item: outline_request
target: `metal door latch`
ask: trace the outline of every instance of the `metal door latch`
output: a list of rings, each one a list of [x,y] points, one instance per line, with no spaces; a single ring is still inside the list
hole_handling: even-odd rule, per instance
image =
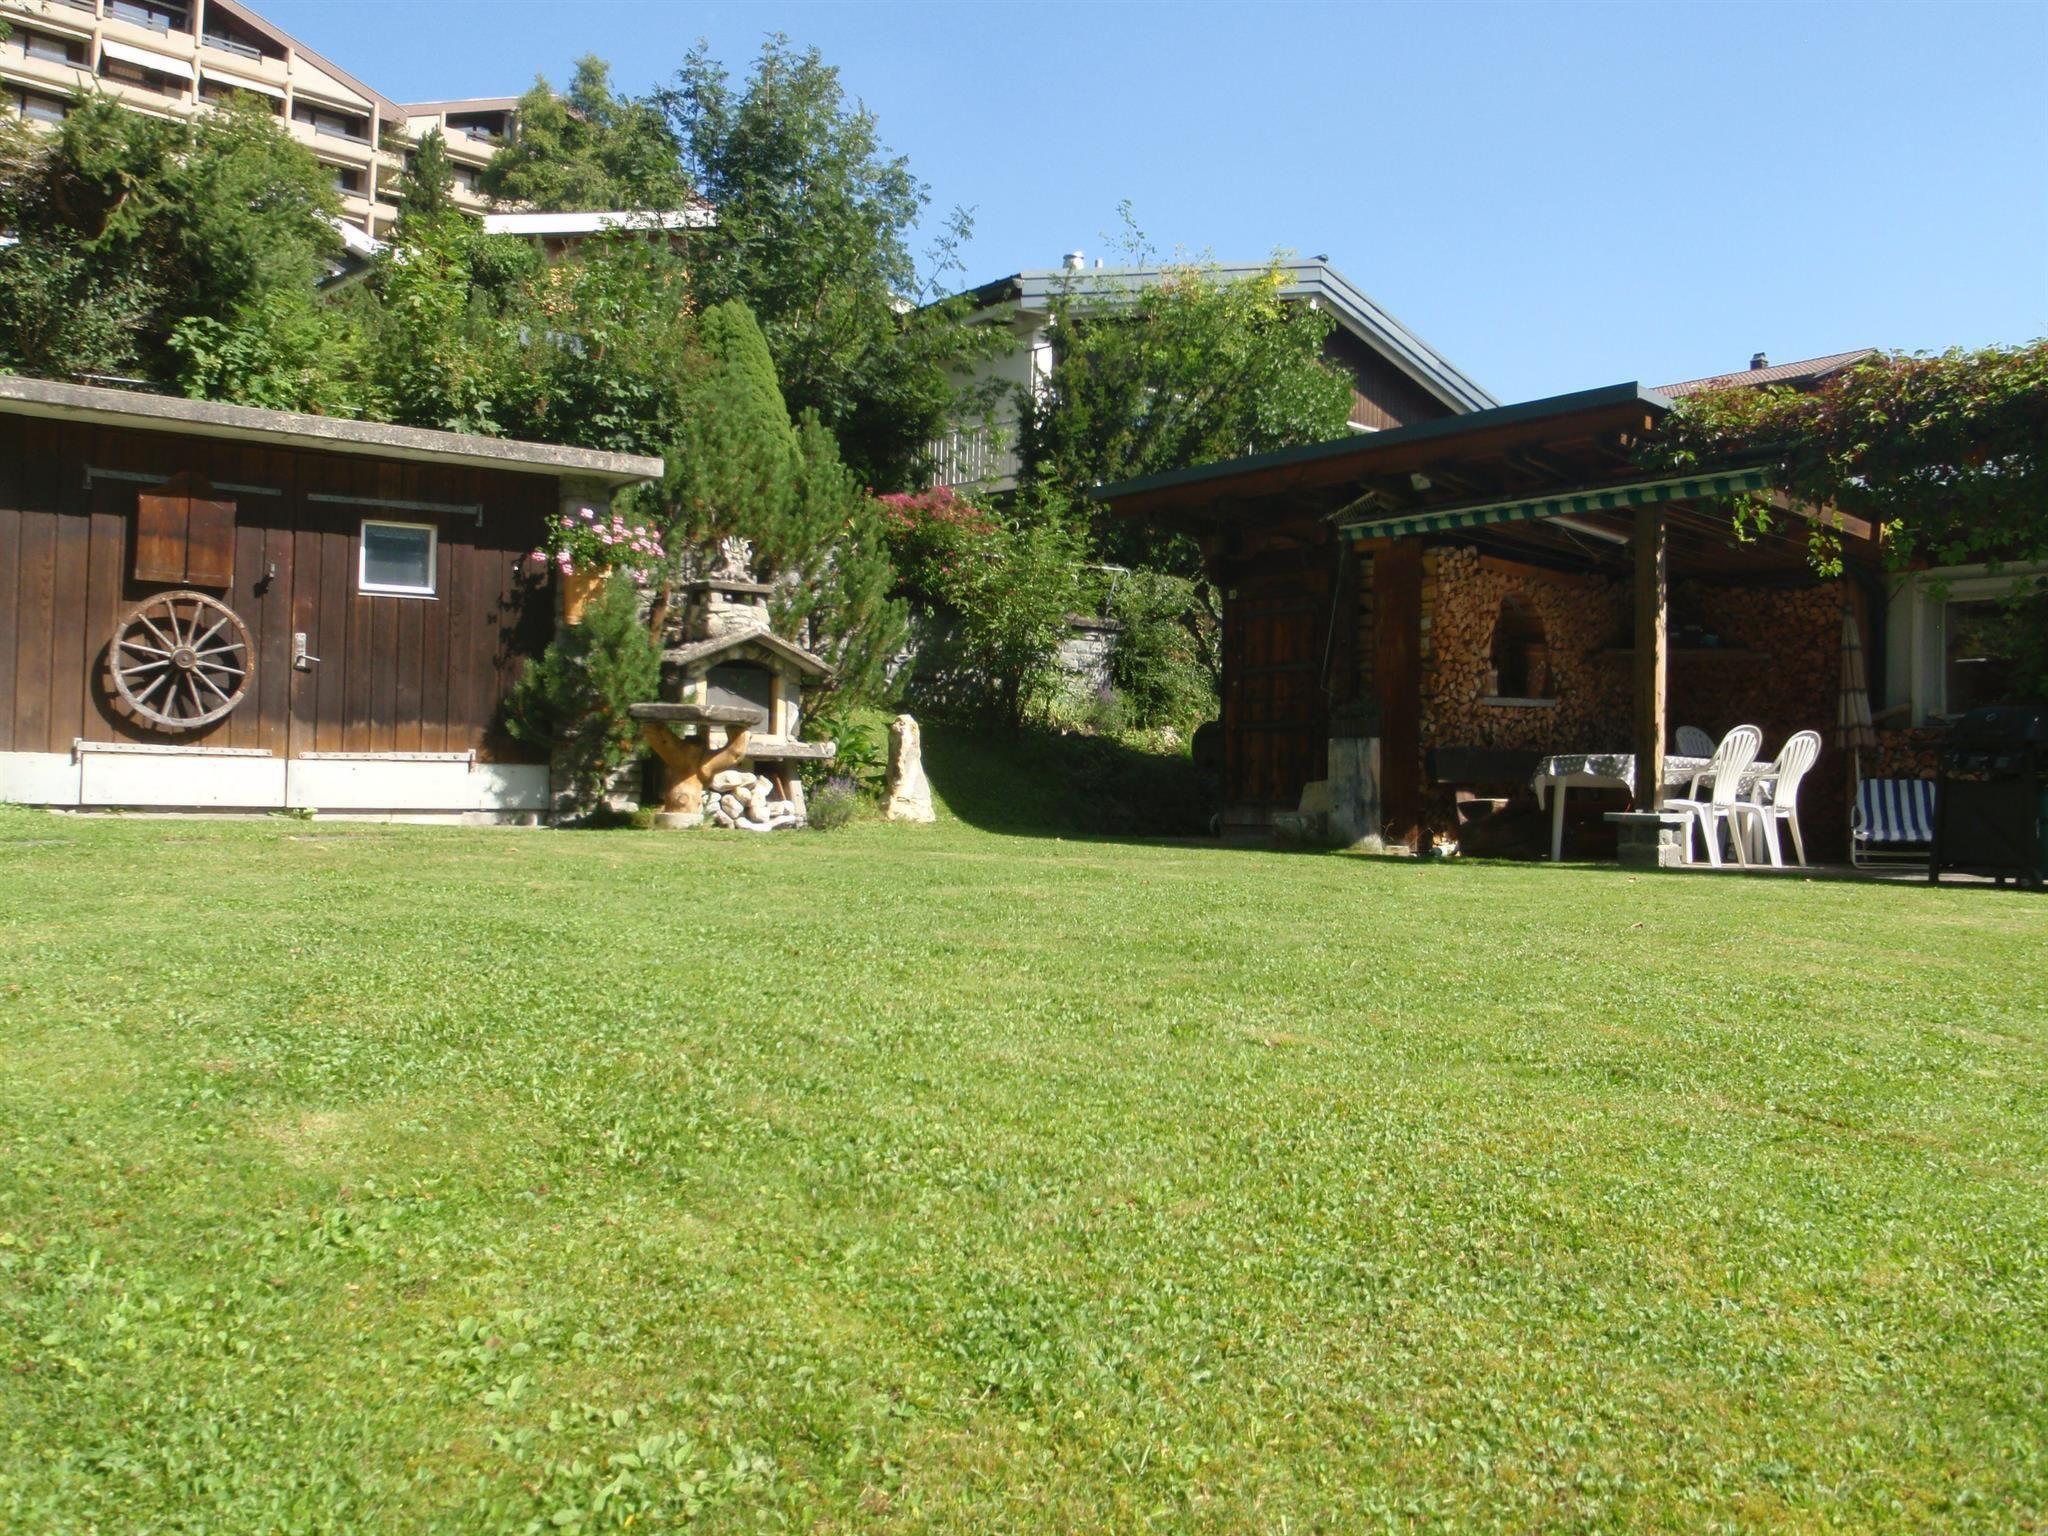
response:
[[[293,652],[292,665],[294,669],[303,672],[310,671],[321,659],[309,653],[307,646],[307,634],[303,632],[295,632],[293,636]]]

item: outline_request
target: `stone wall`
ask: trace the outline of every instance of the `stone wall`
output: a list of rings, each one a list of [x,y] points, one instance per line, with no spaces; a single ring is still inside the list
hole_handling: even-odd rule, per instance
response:
[[[1064,676],[1069,691],[1077,695],[1092,695],[1109,686],[1111,656],[1119,626],[1113,621],[1069,616],[1067,636],[1061,641],[1057,654],[1057,665]]]

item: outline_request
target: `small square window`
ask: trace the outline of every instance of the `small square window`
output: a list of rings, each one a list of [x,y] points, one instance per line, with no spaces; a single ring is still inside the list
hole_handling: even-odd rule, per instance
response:
[[[368,594],[431,597],[436,593],[436,531],[433,526],[365,520],[362,527],[358,591]]]

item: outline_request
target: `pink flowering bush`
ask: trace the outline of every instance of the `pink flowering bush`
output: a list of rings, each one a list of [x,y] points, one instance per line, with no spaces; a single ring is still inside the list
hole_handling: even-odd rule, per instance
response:
[[[619,513],[601,514],[588,506],[573,513],[564,513],[551,523],[544,546],[533,551],[528,560],[537,565],[554,564],[562,574],[591,574],[622,570],[640,580],[663,564],[667,554],[657,530],[643,523],[630,523]]]

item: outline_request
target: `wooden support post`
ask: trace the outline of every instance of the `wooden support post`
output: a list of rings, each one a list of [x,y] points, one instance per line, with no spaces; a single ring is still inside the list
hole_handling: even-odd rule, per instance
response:
[[[1664,514],[1656,508],[1638,508],[1634,533],[1634,735],[1636,782],[1634,805],[1638,811],[1654,810],[1662,804],[1667,710],[1668,639],[1667,634],[1668,579],[1667,532]]]
[[[1421,545],[1412,539],[1387,543],[1374,557],[1375,688],[1379,714],[1382,834],[1389,843],[1419,844],[1422,803],[1421,762]]]

